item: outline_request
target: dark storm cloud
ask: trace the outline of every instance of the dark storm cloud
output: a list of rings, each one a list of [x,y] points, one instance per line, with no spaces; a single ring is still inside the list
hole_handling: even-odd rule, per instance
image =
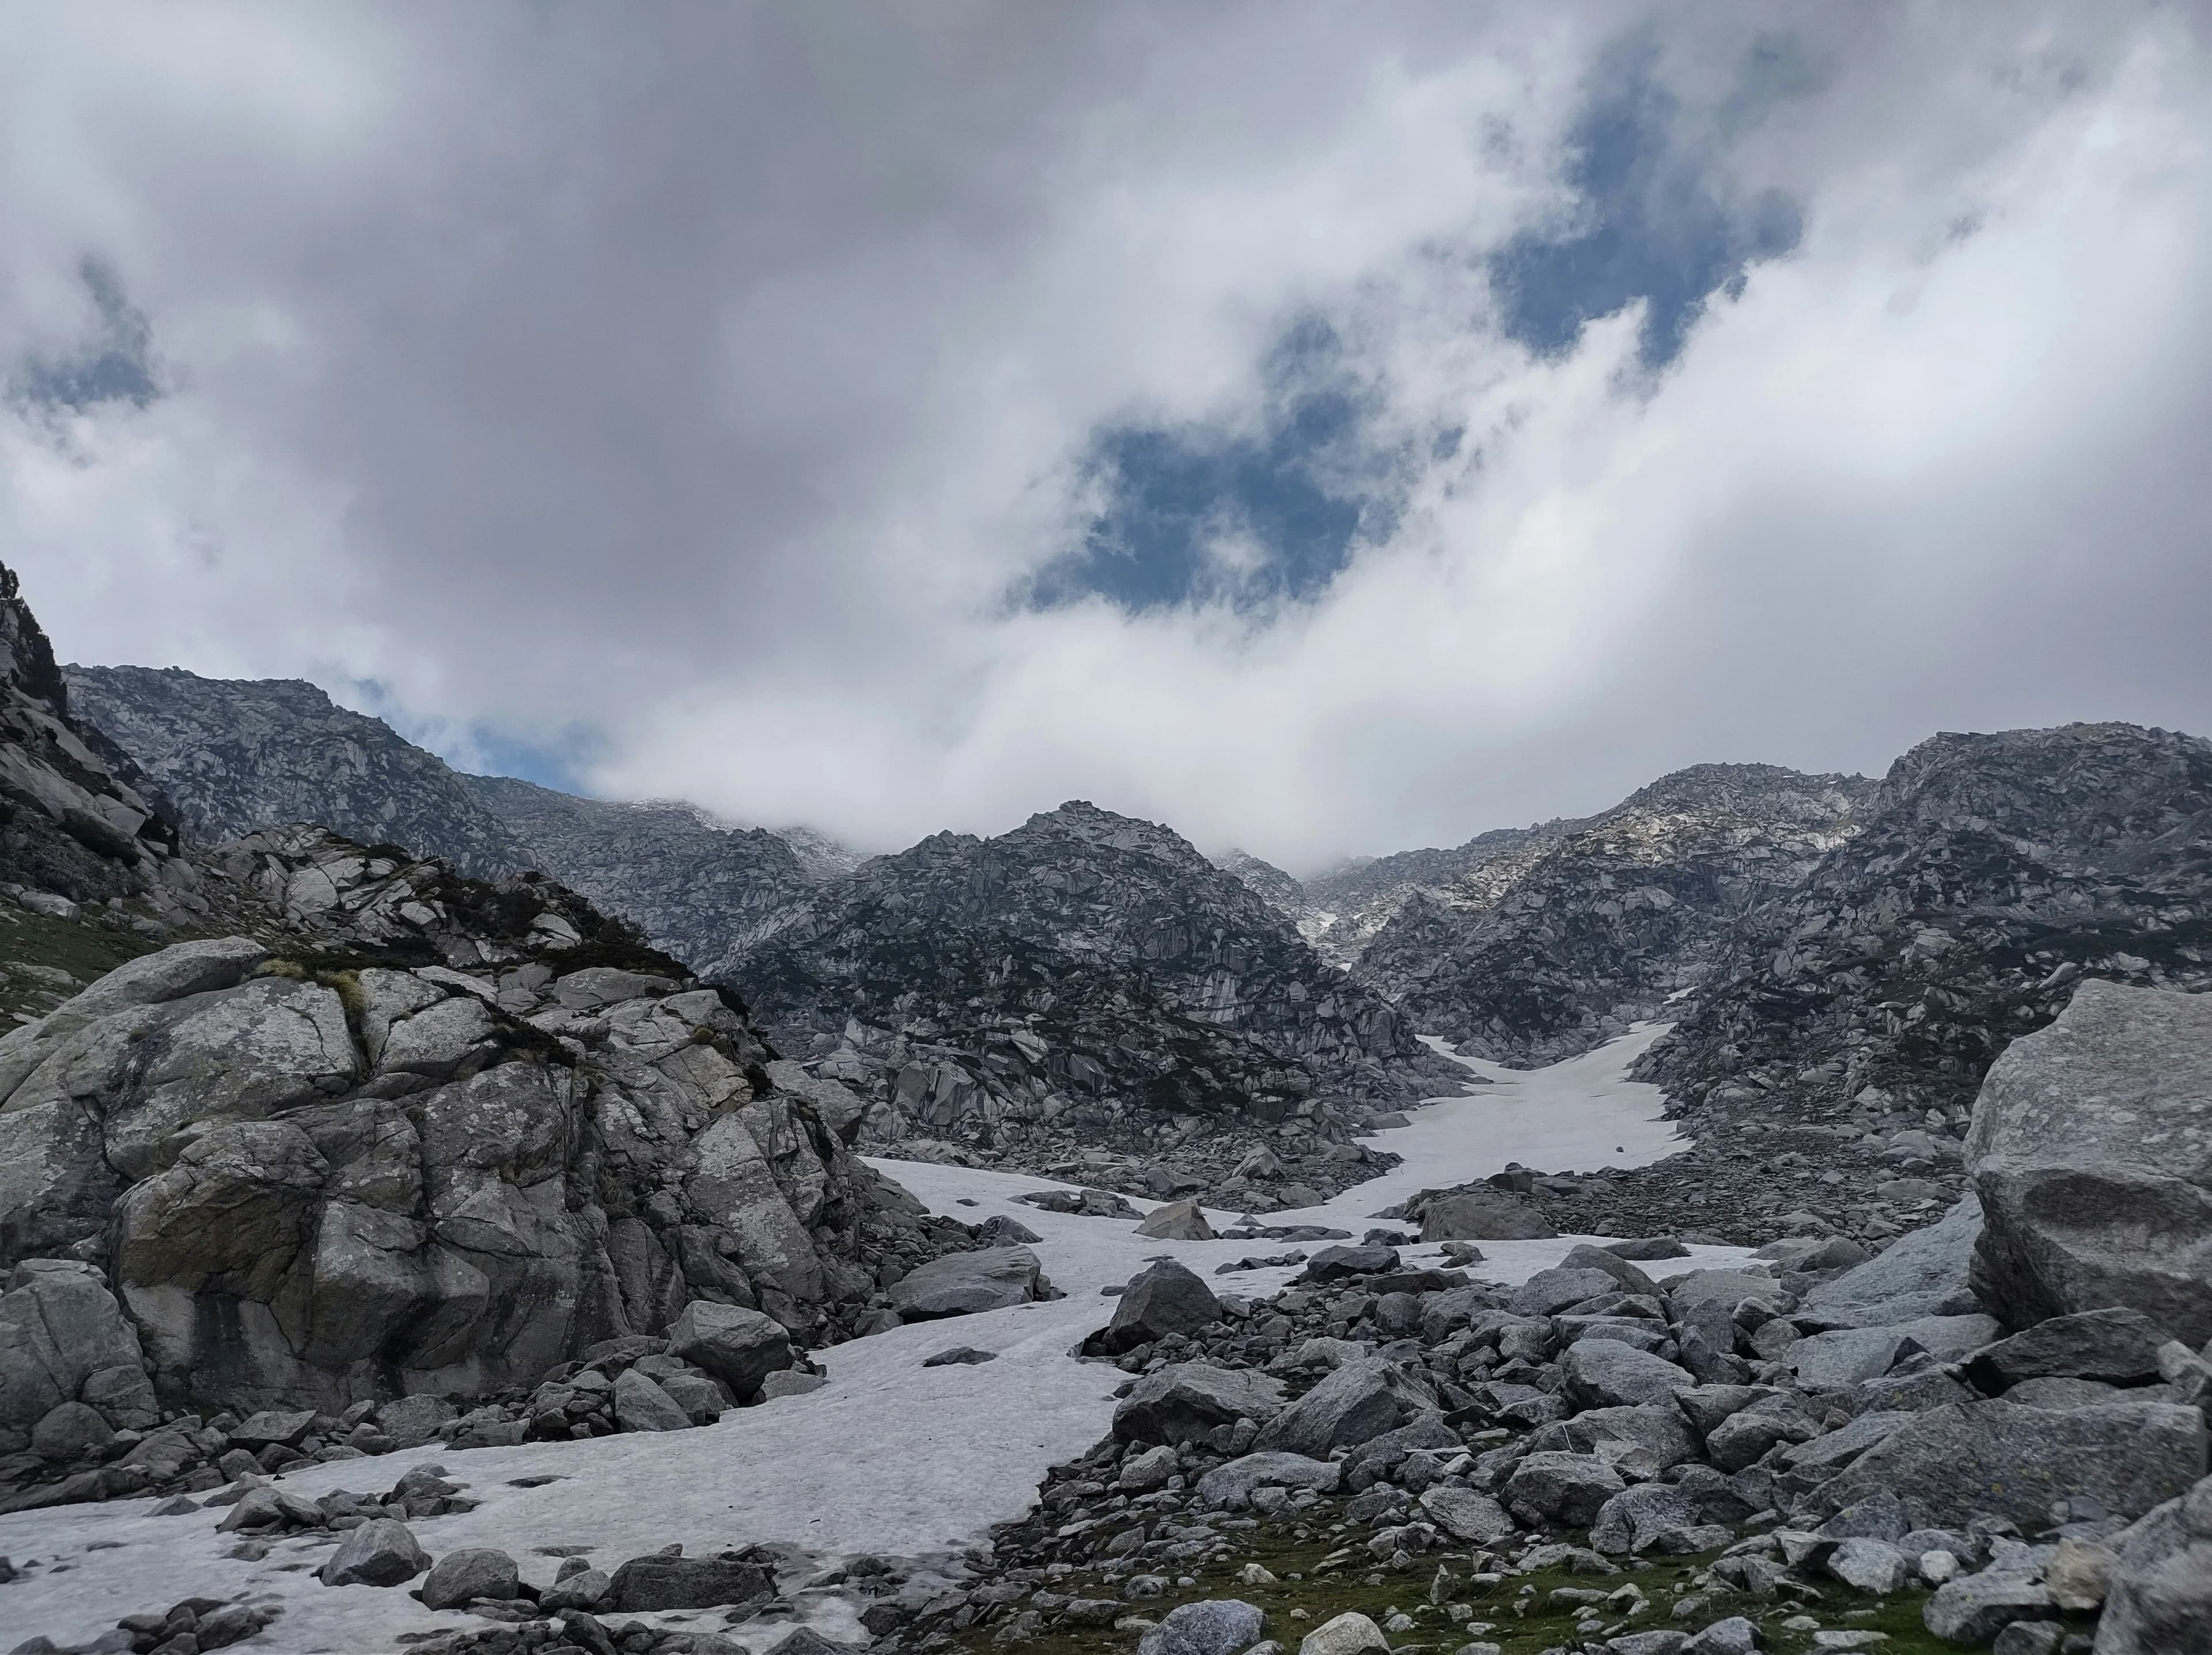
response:
[[[941,825],[991,829],[1079,794],[1296,863],[1594,806],[1670,765],[1714,757],[1863,768],[1937,726],[2115,715],[2212,726],[2203,653],[2179,647],[2203,573],[2207,47],[2172,10],[1670,8],[1553,15],[1457,5],[1044,8],[977,0],[924,7],[21,8],[0,76],[0,362],[17,417],[0,435],[0,528],[65,654],[317,678],[469,760],[896,843]]]

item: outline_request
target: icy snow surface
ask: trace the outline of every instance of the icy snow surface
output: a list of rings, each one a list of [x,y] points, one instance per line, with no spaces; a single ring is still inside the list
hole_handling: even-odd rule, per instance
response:
[[[1136,1237],[1132,1221],[1054,1214],[1016,1202],[1021,1193],[1063,1185],[1030,1175],[875,1160],[935,1210],[971,1223],[1007,1214],[1044,1238],[1036,1248],[1063,1298],[1001,1311],[907,1326],[818,1354],[831,1379],[820,1391],[736,1411],[707,1429],[455,1452],[441,1446],[294,1469],[277,1481],[308,1499],[336,1488],[386,1490],[412,1464],[441,1463],[482,1506],[414,1526],[434,1558],[461,1547],[495,1546],[515,1556],[533,1584],[550,1585],[561,1550],[578,1550],[605,1568],[677,1541],[693,1556],[751,1542],[788,1542],[824,1561],[868,1552],[949,1565],[994,1524],[1024,1513],[1046,1468],[1080,1453],[1108,1430],[1121,1372],[1067,1354],[1113,1307],[1101,1292],[1165,1255],[1182,1259],[1224,1292],[1272,1293],[1297,1273],[1287,1268],[1214,1275],[1219,1263],[1281,1248],[1265,1242],[1171,1243]],[[334,1542],[302,1538],[276,1544],[259,1563],[226,1558],[234,1539],[215,1532],[226,1507],[157,1518],[141,1499],[0,1516],[0,1555],[40,1566],[0,1590],[0,1650],[40,1632],[63,1643],[90,1640],[125,1615],[197,1596],[281,1597],[285,1615],[246,1649],[299,1652],[392,1650],[398,1634],[484,1623],[463,1615],[426,1611],[401,1589],[325,1588],[313,1576]],[[1421,1107],[1407,1127],[1376,1132],[1367,1141],[1405,1156],[1402,1165],[1322,1205],[1265,1221],[1327,1223],[1363,1235],[1377,1213],[1419,1190],[1468,1181],[1517,1161],[1547,1171],[1645,1165],[1680,1147],[1655,1087],[1626,1080],[1626,1067],[1662,1030],[1647,1025],[1579,1059],[1525,1073],[1470,1062],[1493,1085]],[[1582,1237],[1487,1244],[1477,1275],[1512,1282],[1553,1263]],[[798,1597],[799,1616],[833,1637],[857,1635],[851,1606],[827,1591]],[[1743,1258],[1742,1249],[1694,1248],[1691,1256],[1643,1267],[1668,1274]],[[999,1353],[988,1364],[922,1368],[926,1356],[963,1344]],[[753,1623],[735,1634],[757,1649],[781,1635],[781,1627]],[[647,1618],[717,1628],[720,1612],[705,1613]],[[515,1480],[548,1475],[559,1480],[525,1489]],[[1407,1256],[1427,1263],[1441,1250],[1413,1247]]]

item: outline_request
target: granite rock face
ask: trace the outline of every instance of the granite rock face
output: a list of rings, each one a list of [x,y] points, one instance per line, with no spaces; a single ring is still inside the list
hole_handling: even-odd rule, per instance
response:
[[[2049,1028],[2016,1042],[1992,1068],[1980,1093],[1967,1141],[1968,1165],[1986,1216],[1974,1261],[1974,1287],[1995,1311],[2016,1328],[2075,1312],[2125,1306],[2193,1346],[2212,1338],[2212,998],[2087,981],[2067,1009]]]
[[[469,1396],[524,1384],[598,1341],[665,1331],[694,1299],[763,1311],[802,1343],[848,1336],[878,1313],[875,1264],[928,1236],[911,1199],[861,1165],[808,1098],[779,1089],[766,1067],[774,1058],[743,1007],[559,886],[532,878],[489,885],[311,829],[252,835],[210,857],[214,879],[261,905],[263,936],[189,942],[131,963],[0,1044],[0,1263],[62,1255],[106,1269],[166,1396],[245,1410],[279,1404],[336,1411],[405,1389]]]

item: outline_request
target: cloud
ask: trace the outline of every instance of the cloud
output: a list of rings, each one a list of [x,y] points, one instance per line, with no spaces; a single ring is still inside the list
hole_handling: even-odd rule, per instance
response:
[[[2212,728],[2205,538],[2208,42],[2172,9],[1792,12],[1715,7],[1541,18],[1522,8],[1138,5],[1083,11],[975,3],[912,9],[35,9],[0,82],[0,368],[101,360],[85,271],[106,271],[162,395],[56,397],[0,424],[0,529],[64,654],[375,687],[392,717],[462,758],[894,845],[943,825],[989,831],[1079,795],[1297,866],[1601,806],[1665,769],[1711,758],[1872,768],[1930,730],[2111,716]]]

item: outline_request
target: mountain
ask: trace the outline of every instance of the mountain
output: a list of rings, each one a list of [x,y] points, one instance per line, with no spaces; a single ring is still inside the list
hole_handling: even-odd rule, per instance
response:
[[[1292,1155],[1340,1139],[1368,1110],[1457,1088],[1462,1076],[1425,1051],[1405,1017],[1320,958],[1262,897],[1167,829],[1073,801],[994,839],[942,833],[819,889],[806,910],[757,947],[719,966],[758,1008],[784,1045],[830,1061],[823,1072],[884,1076],[872,1126],[882,1136],[955,1136],[989,1148],[1070,1138],[1158,1153],[1231,1128],[1270,1127]]]
[[[1534,830],[1449,882],[1438,895],[1413,894],[1358,955],[1354,977],[1386,995],[1424,1030],[1459,1041],[1462,1051],[1522,1065],[1552,1062],[1596,1046],[1699,982],[1733,921],[1773,892],[1796,885],[1818,857],[1844,840],[1874,784],[1856,776],[1804,775],[1772,766],[1713,764],[1679,771],[1638,791],[1617,807],[1556,833]]]
[[[380,720],[337,706],[316,685],[300,680],[223,681],[173,668],[70,666],[62,669],[76,706],[156,780],[191,837],[211,843],[270,827],[313,822],[365,844],[390,843],[417,855],[439,856],[468,873],[495,876],[531,867],[532,852],[510,827],[470,794],[463,777],[434,755],[405,740]]]
[[[2212,983],[2212,741],[2172,732],[2108,722],[1988,734],[1939,734],[1899,758],[1854,820],[1852,836],[1827,852],[1794,885],[1747,916],[1714,961],[1692,1005],[1646,1062],[1683,1107],[1715,1123],[1745,1115],[1835,1116],[1853,1103],[1880,1114],[1960,1117],[1990,1064],[2014,1040],[2052,1021],[2083,977],[2203,993]]]

